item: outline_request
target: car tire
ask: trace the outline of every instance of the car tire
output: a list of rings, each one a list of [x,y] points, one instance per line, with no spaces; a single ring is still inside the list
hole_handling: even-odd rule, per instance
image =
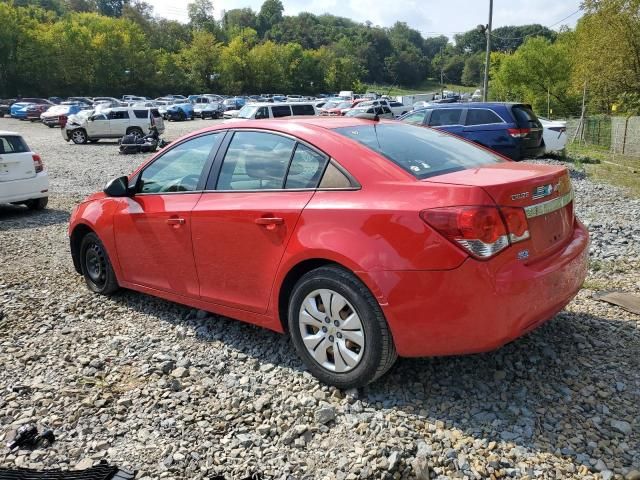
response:
[[[291,296],[288,311],[288,327],[295,348],[311,372],[324,383],[344,389],[361,387],[376,380],[387,372],[398,358],[393,340],[383,313],[377,301],[365,285],[352,273],[338,266],[320,267],[307,273],[296,283]],[[325,315],[325,301],[330,304],[329,315]],[[332,307],[341,309],[331,313]]]
[[[109,295],[117,291],[119,287],[117,280],[107,253],[102,243],[96,234],[92,232],[84,236],[81,242],[80,249],[80,261],[82,273],[88,288],[93,292],[104,295]]]
[[[51,124],[46,125],[50,128],[55,128],[55,125]]]
[[[187,118],[185,113],[181,110],[178,113],[178,120],[181,121],[185,121],[186,119]]]
[[[132,127],[128,129],[127,128],[126,134],[129,135],[134,135],[134,136],[139,138],[144,136],[143,130],[137,127]]]
[[[73,130],[70,134],[71,140],[76,144],[86,144],[88,139],[87,135],[85,130],[80,128],[80,129]]]
[[[32,210],[36,211],[45,209],[48,203],[48,197],[43,197],[36,199],[32,199],[25,202],[25,205],[31,210]]]

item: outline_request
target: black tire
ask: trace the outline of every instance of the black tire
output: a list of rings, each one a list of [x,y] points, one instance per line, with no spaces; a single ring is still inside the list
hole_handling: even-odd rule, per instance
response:
[[[178,120],[181,121],[185,121],[187,117],[184,111],[180,110],[178,113]]]
[[[80,129],[73,130],[70,134],[71,140],[76,144],[86,144],[88,139],[86,132],[84,129],[80,128]]]
[[[126,134],[128,135],[132,135],[136,137],[143,137],[144,135],[143,130],[137,127],[132,127],[128,129],[127,128]]]
[[[351,272],[336,266],[320,267],[304,275],[294,286],[288,309],[288,327],[294,345],[299,355],[312,373],[322,382],[343,389],[362,387],[374,381],[386,373],[393,365],[397,358],[395,346],[384,315],[377,301],[365,285]],[[308,295],[318,289],[327,289],[339,294],[351,304],[360,319],[364,335],[364,351],[360,360],[351,370],[341,373],[329,370],[316,361],[307,350],[300,331],[300,310],[303,302]]]
[[[84,236],[81,242],[80,251],[80,261],[82,273],[89,289],[96,293],[104,295],[109,295],[115,292],[119,289],[118,283],[106,250],[98,237],[95,233],[91,232]]]
[[[201,119],[204,120],[206,119],[206,117],[204,113],[201,114]]]
[[[45,209],[48,203],[48,197],[43,197],[36,199],[32,199],[25,202],[25,205],[31,210],[41,210]]]
[[[50,128],[54,128],[56,126],[52,124],[50,124],[46,125]]]

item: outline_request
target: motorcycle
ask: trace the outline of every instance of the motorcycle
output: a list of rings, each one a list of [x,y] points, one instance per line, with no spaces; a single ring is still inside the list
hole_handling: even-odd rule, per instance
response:
[[[142,137],[129,134],[122,137],[119,143],[119,152],[122,154],[127,154],[148,153],[155,152],[158,148],[162,149],[170,143],[159,137],[160,136],[156,126],[151,126],[150,133]]]

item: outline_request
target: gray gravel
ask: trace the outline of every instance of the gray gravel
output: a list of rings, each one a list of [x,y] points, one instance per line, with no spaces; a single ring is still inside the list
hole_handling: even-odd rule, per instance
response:
[[[640,479],[640,317],[591,299],[594,289],[614,287],[639,294],[640,203],[614,187],[595,184],[573,170],[579,214],[591,228],[593,266],[585,287],[567,309],[539,330],[493,353],[463,357],[400,360],[387,376],[365,389],[345,392],[324,386],[305,371],[287,338],[261,329],[137,293],[123,292],[109,299],[90,294],[73,270],[68,251],[66,228],[70,210],[83,195],[101,188],[108,179],[130,172],[144,156],[118,156],[115,143],[79,146],[64,143],[57,130],[0,118],[0,129],[18,130],[44,158],[53,180],[54,193],[48,211],[35,213],[19,207],[0,206],[0,460],[0,467],[85,468],[102,459],[140,471],[138,478],[208,478],[218,473],[233,479],[257,470],[278,479],[521,478]],[[58,439],[49,449],[10,452],[3,446],[19,425],[31,421],[54,428]],[[168,139],[208,123],[199,121],[168,125]]]

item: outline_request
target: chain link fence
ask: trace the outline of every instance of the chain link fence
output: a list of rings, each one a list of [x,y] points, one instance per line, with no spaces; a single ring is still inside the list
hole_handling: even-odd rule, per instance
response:
[[[570,143],[574,140],[583,144],[604,147],[612,153],[631,156],[640,157],[640,116],[629,117],[598,115],[585,117],[582,127],[580,118],[572,118],[567,120],[567,134]]]

